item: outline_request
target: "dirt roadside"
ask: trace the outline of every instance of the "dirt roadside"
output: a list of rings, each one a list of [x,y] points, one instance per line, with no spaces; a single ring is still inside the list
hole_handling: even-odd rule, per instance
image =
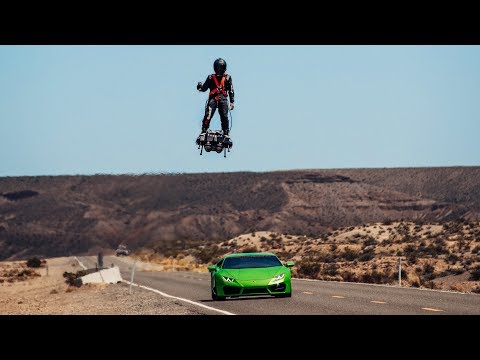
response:
[[[47,259],[48,270],[44,267],[34,270],[41,276],[21,277],[12,278],[12,283],[7,280],[0,283],[0,315],[25,314],[106,315],[195,315],[203,314],[201,309],[174,299],[166,298],[152,292],[134,287],[129,295],[129,286],[123,283],[115,284],[90,284],[84,285],[79,288],[69,286],[65,283],[64,272],[75,272],[82,269],[72,257]],[[25,262],[0,262],[0,273],[17,273],[23,269]]]

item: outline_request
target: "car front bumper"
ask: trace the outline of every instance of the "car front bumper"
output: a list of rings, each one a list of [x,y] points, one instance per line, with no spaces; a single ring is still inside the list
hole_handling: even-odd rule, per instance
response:
[[[216,294],[219,296],[231,297],[257,295],[279,295],[291,293],[291,281],[290,279],[272,284],[269,284],[270,280],[250,281],[245,281],[241,283],[235,282],[228,282],[222,281],[221,283],[217,283],[216,290]]]

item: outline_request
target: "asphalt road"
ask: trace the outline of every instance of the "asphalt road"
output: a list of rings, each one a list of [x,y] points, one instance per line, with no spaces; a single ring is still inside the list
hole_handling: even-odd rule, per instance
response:
[[[296,279],[292,279],[292,298],[276,298],[268,296],[229,298],[225,301],[212,301],[210,293],[210,273],[178,272],[152,272],[136,271],[134,283],[156,289],[164,293],[196,302],[207,306],[234,314],[249,315],[259,314],[266,315],[276,314],[289,315],[310,315],[314,314],[337,315],[396,315],[457,314],[480,314],[480,295],[387,286]],[[118,265],[124,280],[130,280],[131,270],[131,265],[121,258],[111,257],[104,257],[104,263]],[[95,265],[95,257],[78,257],[88,268]],[[219,313],[212,309],[200,308],[207,314]]]

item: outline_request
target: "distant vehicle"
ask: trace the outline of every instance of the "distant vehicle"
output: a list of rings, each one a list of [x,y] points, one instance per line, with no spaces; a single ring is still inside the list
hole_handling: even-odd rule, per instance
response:
[[[128,256],[130,252],[125,245],[119,245],[115,252],[115,255],[118,256]]]
[[[291,285],[291,274],[290,267],[294,266],[294,262],[290,261],[283,264],[281,262],[275,254],[267,252],[258,252],[256,253],[246,253],[232,254],[223,258],[215,265],[208,266],[211,276],[211,295],[213,300],[223,300],[227,297],[232,297],[256,295],[271,295],[277,297],[291,297],[292,292]]]

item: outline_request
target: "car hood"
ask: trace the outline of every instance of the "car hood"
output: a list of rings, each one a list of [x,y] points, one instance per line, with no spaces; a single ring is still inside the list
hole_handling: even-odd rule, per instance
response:
[[[286,271],[284,266],[275,266],[277,267],[257,268],[233,269],[222,269],[222,275],[231,277],[237,280],[257,280],[268,279],[272,278],[282,271]]]

